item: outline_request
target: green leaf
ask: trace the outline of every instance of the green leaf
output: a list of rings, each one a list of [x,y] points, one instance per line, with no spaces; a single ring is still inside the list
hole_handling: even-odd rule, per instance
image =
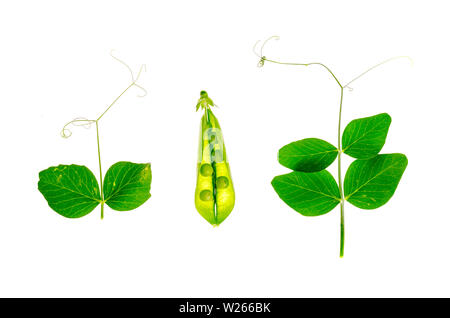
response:
[[[51,167],[39,173],[38,189],[43,195],[52,209],[63,216],[70,218],[78,218],[86,215],[92,211],[99,204],[101,200],[98,182],[93,174],[87,167],[76,165],[60,165],[56,167]]]
[[[127,211],[132,210],[140,206],[150,198],[150,187],[152,175],[151,174],[151,168],[149,163],[139,164],[128,162],[117,162],[109,168],[105,176],[103,185],[105,202],[111,208],[118,211]]]
[[[396,189],[408,162],[406,156],[402,154],[382,154],[370,159],[359,159],[354,161],[348,168],[344,181],[344,192],[346,200],[358,207],[364,209],[375,209],[385,204],[393,195]]]
[[[382,113],[374,116],[352,120],[346,127],[343,133],[342,142],[343,152],[354,158],[361,159],[366,159],[371,158],[378,154],[384,145],[391,121],[391,117],[386,113]]]
[[[316,216],[325,214],[332,210],[340,201],[340,195],[337,183],[331,174],[328,171],[324,170],[319,172],[307,173],[294,171],[288,174],[277,176],[272,180],[272,185],[279,196],[286,204],[298,212],[305,216]]]
[[[320,171],[326,168],[336,159],[338,152],[336,147],[323,140],[315,138],[306,138],[286,145],[279,150],[278,157],[280,164],[295,171],[310,172],[315,172]]]

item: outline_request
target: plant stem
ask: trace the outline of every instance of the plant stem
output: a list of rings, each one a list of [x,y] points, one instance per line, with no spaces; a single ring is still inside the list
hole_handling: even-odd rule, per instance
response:
[[[124,95],[127,90],[136,84],[137,83],[133,82],[116,98],[107,108],[97,119],[98,122],[108,111],[120,98],[123,94]]]
[[[98,156],[99,165],[100,183],[101,203],[101,219],[105,218],[104,217],[104,202],[103,185],[102,170],[101,161],[100,148],[99,133],[98,120],[95,121],[96,125],[97,140]]]
[[[303,66],[318,65],[323,67],[329,72],[340,87],[342,89],[343,87],[333,72],[325,65],[321,63],[316,62],[308,63],[292,63],[280,62],[268,59],[264,57],[264,61],[272,62],[272,63],[284,65]]]
[[[104,202],[103,184],[102,171],[101,160],[100,149],[99,132],[98,125],[99,121],[108,111],[120,98],[123,95],[128,91],[128,89],[137,84],[135,84],[134,80],[106,109],[95,121],[96,125],[97,137],[98,155],[99,163],[100,185],[101,199],[101,219],[105,218],[104,217],[104,206],[105,200]]]
[[[341,163],[342,146],[341,145],[341,117],[342,113],[343,91],[344,89],[341,85],[340,92],[341,95],[340,100],[339,112],[338,131],[338,183],[341,200],[340,201],[340,257],[344,257],[344,240],[345,236],[344,215],[344,201],[345,203],[343,192],[342,184]]]
[[[107,107],[107,108],[95,121],[96,125],[97,137],[98,155],[99,163],[100,185],[101,199],[101,219],[105,218],[104,217],[104,206],[105,200],[104,202],[103,184],[102,171],[101,160],[100,149],[99,132],[98,125],[99,121],[107,112],[120,98],[123,95],[128,91],[128,89],[135,85],[135,82],[133,82]]]

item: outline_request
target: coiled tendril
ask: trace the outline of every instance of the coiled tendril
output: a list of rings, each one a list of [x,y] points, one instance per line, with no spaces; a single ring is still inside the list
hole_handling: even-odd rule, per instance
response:
[[[266,61],[278,64],[293,65],[305,66],[314,65],[319,65],[323,67],[331,74],[338,84],[342,89],[346,88],[350,91],[354,90],[349,85],[365,75],[366,74],[376,68],[384,64],[394,60],[404,58],[408,59],[411,63],[412,66],[414,62],[412,58],[408,56],[398,56],[392,57],[381,62],[369,68],[354,78],[344,85],[340,83],[336,76],[334,74],[328,67],[321,63],[316,62],[308,63],[290,63],[280,62],[273,60],[268,59],[267,57],[263,55],[263,50],[266,44],[271,40],[278,40],[281,38],[278,36],[271,36],[264,41],[260,47],[258,53],[257,48],[258,44],[262,41],[258,40],[253,47],[253,51],[256,56],[260,59],[257,65],[259,67],[263,67]]]
[[[67,127],[71,125],[76,126],[80,126],[89,129],[93,123],[97,123],[103,116],[117,101],[127,90],[133,86],[135,86],[140,89],[143,93],[137,95],[137,97],[145,97],[147,94],[147,90],[137,83],[143,71],[146,71],[146,65],[142,64],[139,69],[137,76],[135,77],[133,72],[131,68],[125,62],[118,58],[113,54],[114,50],[111,50],[110,53],[111,57],[126,67],[130,73],[131,77],[131,84],[115,99],[97,119],[89,119],[82,117],[77,117],[65,124],[60,133],[63,138],[68,138],[72,135],[72,131]]]

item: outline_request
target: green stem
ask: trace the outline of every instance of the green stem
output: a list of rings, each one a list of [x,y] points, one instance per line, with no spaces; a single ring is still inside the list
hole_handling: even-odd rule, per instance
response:
[[[104,217],[104,206],[105,200],[104,202],[103,184],[102,171],[101,160],[100,149],[99,132],[98,125],[99,121],[108,111],[120,98],[123,95],[133,86],[137,84],[133,81],[106,109],[95,121],[96,125],[97,137],[98,155],[99,165],[100,183],[101,201],[101,219],[105,218]]]
[[[341,85],[340,94],[341,94],[340,101],[339,111],[338,132],[338,183],[341,200],[340,201],[340,257],[344,257],[344,240],[345,236],[344,215],[344,204],[345,200],[344,199],[342,183],[341,164],[341,156],[342,152],[341,139],[341,117],[342,113],[343,91],[344,89]]]
[[[98,122],[108,111],[120,98],[123,94],[124,95],[127,90],[133,86],[136,85],[135,82],[133,82],[115,99],[107,108],[97,119]]]
[[[284,65],[304,66],[317,65],[324,67],[332,76],[342,90],[343,87],[333,72],[325,65],[321,63],[316,62],[310,63],[292,63],[280,62],[268,59],[264,57],[264,61],[272,62],[272,63]]]
[[[103,187],[102,168],[101,163],[100,146],[99,133],[98,120],[95,121],[96,125],[97,140],[98,156],[99,165],[100,183],[101,203],[101,219],[105,218],[104,217],[104,198]]]

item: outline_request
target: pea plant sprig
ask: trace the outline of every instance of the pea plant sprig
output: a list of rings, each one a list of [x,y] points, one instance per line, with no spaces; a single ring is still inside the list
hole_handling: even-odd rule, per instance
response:
[[[124,62],[113,55],[111,50],[111,57],[125,66],[131,74],[131,83],[96,119],[76,118],[64,125],[60,135],[64,138],[69,138],[72,134],[68,126],[81,126],[88,128],[95,123],[96,131],[100,184],[100,187],[93,173],[86,166],[74,165],[62,165],[54,166],[40,172],[39,177],[38,188],[53,210],[63,216],[69,218],[79,218],[91,213],[100,203],[101,209],[101,220],[104,216],[104,204],[117,211],[128,211],[137,208],[150,198],[151,171],[150,162],[141,164],[124,161],[118,162],[111,166],[103,179],[100,148],[99,122],[110,109],[131,87],[138,87],[143,93],[137,97],[144,97],[147,93],[145,89],[137,83],[142,72],[147,68],[142,64],[136,77],[130,67]]]
[[[395,59],[402,58],[410,58],[406,56],[393,57],[378,64],[368,69],[347,83],[342,84],[330,68],[320,62],[304,63],[293,63],[281,62],[270,59],[263,55],[263,49],[269,40],[280,38],[274,35],[263,42],[258,53],[255,49],[259,42],[254,45],[254,52],[259,58],[258,66],[262,67],[267,62],[284,65],[305,66],[317,65],[327,70],[339,87],[340,95],[337,136],[337,147],[323,140],[315,138],[308,138],[290,143],[282,147],[278,153],[278,163],[294,171],[287,174],[276,176],[272,181],[272,185],[281,200],[296,211],[305,216],[319,216],[332,211],[339,203],[340,207],[340,258],[344,255],[345,224],[344,219],[344,202],[346,201],[359,208],[368,210],[377,208],[387,203],[394,193],[407,166],[407,157],[403,154],[398,153],[388,154],[379,154],[385,142],[389,127],[391,123],[391,117],[386,113],[353,120],[348,124],[341,135],[341,121],[344,89],[353,90],[349,85],[375,68]],[[350,164],[343,181],[342,174],[342,152],[356,159]],[[337,171],[338,183],[326,169],[337,159]]]

